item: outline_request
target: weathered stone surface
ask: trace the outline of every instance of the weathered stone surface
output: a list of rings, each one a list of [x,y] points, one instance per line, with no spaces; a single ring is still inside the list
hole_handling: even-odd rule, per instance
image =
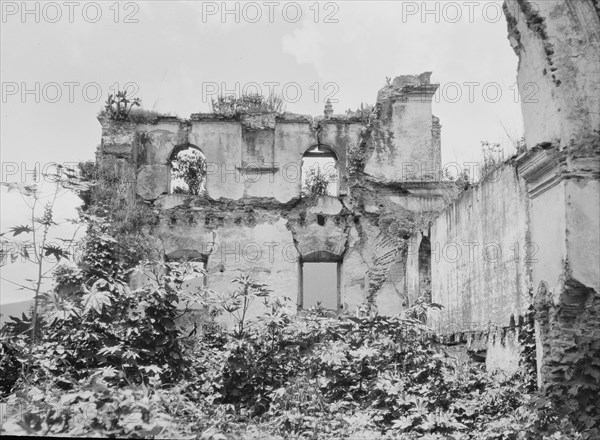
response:
[[[592,1],[554,1],[533,2],[529,0],[507,0],[504,8],[509,27],[509,41],[519,57],[518,80],[520,87],[522,107],[527,144],[531,147],[549,142],[554,143],[561,148],[577,148],[579,143],[600,126],[600,65],[599,61],[600,45],[600,20]]]
[[[342,211],[343,207],[342,203],[340,202],[338,198],[330,196],[322,196],[317,199],[317,205],[313,207],[309,208],[309,212],[315,214],[319,214],[334,215],[338,214]]]
[[[298,295],[299,277],[298,268],[297,253],[286,225],[285,220],[281,219],[272,224],[264,223],[253,226],[247,226],[225,225],[217,230],[215,242],[215,249],[208,259],[209,282],[210,288],[218,292],[226,292],[236,287],[231,284],[231,279],[241,273],[251,273],[257,281],[266,284],[276,297],[287,298],[289,306],[295,311]],[[261,304],[257,301],[249,311],[249,317],[254,317],[263,312]]]
[[[375,302],[378,312],[385,315],[392,315],[402,310],[406,307],[402,296],[399,289],[398,289],[392,284],[388,283],[381,289],[375,297]]]
[[[262,114],[260,113],[258,114],[250,114],[242,115],[240,119],[245,129],[252,131],[255,130],[262,130],[267,129],[274,130],[276,123],[276,113],[266,113]]]
[[[407,75],[395,78],[392,84],[388,85],[379,92],[377,106],[379,117],[374,124],[369,149],[370,153],[364,171],[371,176],[388,181],[422,181],[431,174],[434,180],[439,180],[439,170],[441,166],[441,156],[439,139],[440,127],[437,117],[435,131],[432,113],[432,98],[439,85],[430,83],[430,71],[420,75]]]
[[[146,165],[140,168],[137,178],[137,184],[136,188],[137,194],[146,200],[154,200],[162,194],[167,192],[169,181],[168,177],[169,173],[168,167],[165,165]]]
[[[500,371],[510,376],[518,372],[520,364],[520,355],[522,348],[518,340],[518,333],[514,330],[510,330],[505,332],[502,331],[489,335],[486,354],[486,370],[490,373],[494,373]],[[503,338],[501,333],[505,333]]]
[[[600,261],[600,242],[598,234],[600,230],[600,184],[598,180],[588,179],[584,180],[569,180],[565,182],[566,224],[566,250],[572,277],[600,294],[600,277],[598,265]]]
[[[511,315],[516,316],[522,315],[530,302],[528,274],[538,255],[539,244],[530,242],[528,231],[529,201],[525,182],[517,176],[514,167],[506,165],[480,185],[466,191],[461,198],[444,210],[433,222],[430,229],[433,301],[445,305],[439,317],[442,322],[494,323],[498,325],[507,325]],[[412,274],[419,274],[416,245],[408,271]],[[413,277],[409,289],[419,290],[418,278]]]
[[[406,210],[413,211],[419,211],[423,210],[428,211],[436,211],[444,208],[447,202],[443,197],[415,197],[413,194],[405,196],[390,196],[389,199],[392,203],[396,204]]]
[[[169,194],[167,195],[162,195],[155,201],[154,206],[162,210],[167,210],[175,208],[184,205],[190,199],[190,195],[178,194]]]
[[[160,236],[162,240],[165,253],[165,255],[175,255],[179,252],[184,251],[188,252],[193,251],[207,257],[211,255],[216,249],[217,237],[215,231],[203,228],[194,228],[184,229],[188,234],[182,233],[181,227],[176,233],[171,233],[161,228]]]
[[[354,246],[355,241],[352,241],[347,252],[344,255],[342,268],[344,276],[344,289],[341,301],[342,309],[350,313],[355,313],[357,308],[368,301],[366,288],[368,284],[368,278],[367,276],[368,266],[361,254],[358,246]]]
[[[101,152],[119,158],[132,159],[134,156],[134,148],[136,137],[136,128],[135,124],[124,122],[116,122],[101,118],[99,120],[103,128],[101,143]]]
[[[296,225],[291,226],[293,232],[294,240],[297,244],[298,251],[303,259],[311,259],[318,258],[326,260],[330,258],[341,258],[346,248],[347,236],[345,225],[336,225],[334,221],[330,218],[325,218],[323,225],[316,224],[312,223],[304,226]]]
[[[159,165],[167,165],[176,146],[187,144],[187,138],[184,128],[180,122],[176,121],[166,121],[153,124],[149,124],[140,126],[138,135],[140,147],[140,156],[144,157],[144,162],[148,164]]]
[[[600,328],[600,269],[598,264],[600,243],[599,204],[600,132],[600,19],[593,1],[558,1],[533,2],[526,0],[507,0],[504,8],[508,23],[510,42],[519,58],[518,78],[528,151],[516,159],[519,174],[525,179],[531,199],[531,213],[529,227],[532,242],[540,249],[531,270],[532,290],[535,294],[535,311],[539,384],[552,383],[560,385],[568,377],[582,377],[578,364],[563,358],[567,352],[577,352],[579,356],[598,357],[591,344]]]
[[[104,154],[109,154],[119,158],[131,158],[133,155],[133,144],[129,143],[121,144],[113,144],[115,143],[109,144],[107,143],[103,145],[102,150]]]

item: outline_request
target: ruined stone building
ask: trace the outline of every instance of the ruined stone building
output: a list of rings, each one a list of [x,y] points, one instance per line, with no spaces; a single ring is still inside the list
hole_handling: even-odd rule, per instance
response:
[[[101,120],[103,132],[99,158],[114,157],[136,167],[136,195],[159,212],[160,221],[155,231],[167,259],[188,259],[200,262],[207,271],[206,285],[217,292],[231,289],[230,280],[241,272],[252,272],[255,278],[302,310],[320,301],[330,309],[352,312],[365,303],[381,314],[397,314],[423,296],[445,307],[435,317],[438,332],[475,349],[487,351],[487,365],[510,370],[517,367],[520,329],[527,311],[535,309],[538,364],[542,375],[568,346],[586,347],[599,337],[599,143],[600,109],[599,16],[591,1],[539,1],[535,10],[527,0],[509,0],[505,6],[510,43],[519,57],[518,83],[536,82],[538,103],[522,103],[528,149],[476,185],[457,196],[457,185],[442,178],[440,120],[432,114],[432,98],[438,86],[430,82],[430,73],[397,77],[379,91],[373,114],[334,115],[329,105],[321,118],[294,114],[254,113],[228,117],[217,114],[194,114],[187,120],[164,116],[140,123]],[[188,149],[199,150],[207,162],[207,174],[202,195],[176,194],[170,167],[180,151]],[[310,198],[301,194],[309,163],[328,161],[336,178],[325,195]],[[321,287],[315,292],[315,276]]]
[[[421,288],[417,279],[406,274],[406,242],[423,213],[441,210],[454,187],[441,181],[432,164],[440,164],[440,123],[432,113],[432,98],[437,88],[426,73],[419,76],[402,76],[380,91],[376,113],[372,115],[338,116],[331,114],[315,118],[295,114],[255,113],[229,117],[213,114],[193,114],[188,121],[166,116],[147,123],[118,123],[103,121],[102,155],[110,154],[133,162],[138,166],[137,195],[161,210],[160,225],[156,233],[163,245],[166,258],[200,260],[206,265],[208,286],[217,291],[229,290],[231,279],[241,272],[251,272],[258,281],[268,284],[275,294],[287,296],[301,308],[320,302],[329,309],[353,311],[363,303],[371,302],[386,313],[398,313],[417,297]],[[177,153],[190,148],[199,150],[207,162],[205,187],[202,195],[175,194],[170,169]],[[312,160],[317,167],[320,160],[328,160],[336,176],[328,194],[317,197],[302,196],[303,177],[310,169],[306,165]],[[313,268],[319,262],[331,287],[307,297],[304,272]]]

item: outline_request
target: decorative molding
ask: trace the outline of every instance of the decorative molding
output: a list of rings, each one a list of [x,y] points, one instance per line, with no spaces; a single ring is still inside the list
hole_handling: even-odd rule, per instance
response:
[[[239,167],[239,166],[235,168],[240,172],[257,173],[273,173],[273,174],[279,171],[280,167],[270,166],[266,166],[262,167],[258,166],[251,166]]]
[[[515,162],[519,176],[527,182],[529,194],[531,198],[535,198],[556,185],[563,179],[560,173],[560,160],[558,152],[554,150],[538,149],[533,149],[515,158]]]

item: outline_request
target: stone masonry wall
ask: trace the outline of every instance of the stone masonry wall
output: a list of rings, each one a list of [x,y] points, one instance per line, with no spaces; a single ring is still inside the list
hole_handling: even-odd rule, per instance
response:
[[[585,392],[595,396],[599,393],[597,361],[600,345],[600,203],[600,23],[598,3],[591,0],[554,0],[550,1],[506,0],[505,7],[510,42],[519,58],[518,81],[521,87],[532,83],[537,89],[535,99],[522,102],[522,107],[528,151],[516,160],[519,175],[526,181],[531,200],[530,211],[531,240],[539,245],[538,261],[532,268],[537,344],[538,376],[539,384],[552,392],[563,387],[580,390],[578,396]],[[583,415],[589,410],[587,403],[579,401],[580,408],[571,408],[571,412]]]
[[[417,216],[440,209],[452,185],[434,182],[435,176],[423,179],[417,174],[401,182],[392,167],[382,167],[383,172],[369,173],[365,169],[375,160],[392,165],[400,161],[438,160],[440,153],[440,124],[431,113],[431,99],[437,86],[429,84],[416,90],[415,83],[423,75],[400,77],[380,91],[377,109],[367,121],[359,117],[345,116],[312,117],[292,114],[249,114],[228,118],[213,114],[194,114],[187,120],[164,117],[137,124],[102,120],[103,133],[99,159],[113,155],[137,166],[136,191],[139,203],[149,203],[159,214],[159,223],[154,232],[167,259],[194,257],[206,261],[209,288],[222,293],[232,288],[230,281],[241,272],[251,272],[258,281],[267,284],[276,295],[289,298],[292,308],[301,302],[301,267],[303,262],[330,261],[339,263],[339,310],[352,311],[366,303],[386,314],[397,314],[410,303],[406,293],[406,240],[412,233]],[[326,146],[336,153],[340,179],[338,197],[301,198],[301,165],[304,152],[317,145]],[[206,194],[199,196],[170,194],[170,159],[178,150],[190,146],[199,149],[207,160]],[[395,130],[402,133],[401,142],[385,135]],[[258,305],[250,314],[260,313]]]
[[[537,244],[529,241],[528,232],[529,199],[524,181],[517,176],[514,166],[507,163],[476,186],[467,190],[461,197],[442,212],[433,222],[430,229],[433,302],[443,304],[444,308],[439,315],[439,323],[442,327],[457,324],[485,326],[492,323],[498,326],[508,326],[511,318],[516,319],[525,312],[530,303],[530,269],[537,259]]]
[[[501,370],[507,373],[515,372],[518,368],[521,352],[520,335],[527,310],[531,303],[531,268],[536,262],[538,246],[529,239],[529,197],[524,180],[518,177],[514,164],[506,163],[476,186],[467,190],[454,202],[447,207],[425,228],[411,238],[407,258],[407,295],[413,302],[423,291],[423,276],[430,277],[432,302],[443,306],[442,310],[431,313],[430,323],[446,344],[454,345],[457,353],[464,349],[477,359],[485,360],[488,371]],[[431,273],[426,275],[420,266],[419,250],[424,240],[429,240]]]

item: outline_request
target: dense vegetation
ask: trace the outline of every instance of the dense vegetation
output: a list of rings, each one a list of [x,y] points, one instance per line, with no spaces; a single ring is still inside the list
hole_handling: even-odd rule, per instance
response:
[[[0,372],[2,394],[8,416],[2,434],[223,439],[401,439],[536,439],[599,438],[593,395],[577,401],[586,382],[578,377],[568,390],[554,387],[549,397],[536,392],[531,323],[525,328],[523,362],[520,372],[512,377],[487,375],[481,364],[461,361],[449,356],[425,323],[427,302],[421,301],[399,317],[331,315],[318,308],[297,315],[287,303],[245,273],[232,281],[236,287],[230,294],[187,288],[192,277],[204,275],[195,265],[184,262],[164,262],[155,254],[152,240],[148,238],[156,219],[148,206],[131,203],[117,164],[83,165],[84,183],[73,183],[80,178],[71,174],[63,183],[77,190],[87,203],[78,219],[88,229],[75,264],[59,265],[55,271],[55,288],[43,294],[38,286],[40,313],[15,319],[2,330]],[[45,216],[33,217],[32,224],[13,228],[13,234],[31,234],[52,227],[52,206],[46,205]],[[203,317],[198,328],[183,330],[180,324],[183,303],[200,311]],[[263,302],[265,314],[248,321],[246,312],[253,302]],[[53,246],[43,250],[59,262],[69,257],[67,252]],[[597,359],[587,359],[591,376],[598,371]],[[221,317],[234,324],[228,330],[219,325]],[[30,188],[14,187],[31,195],[36,193]],[[130,278],[136,277],[138,288],[131,288]]]
[[[171,267],[172,275],[160,276],[147,287],[133,292],[118,280],[110,280],[75,299],[64,299],[46,315],[44,336],[34,351],[32,369],[27,377],[22,376],[7,400],[10,418],[3,428],[9,433],[147,437],[263,438],[397,438],[516,439],[542,438],[541,433],[561,433],[546,438],[582,438],[567,418],[553,412],[550,401],[543,403],[533,394],[525,374],[514,377],[488,377],[478,364],[456,364],[418,320],[401,317],[329,317],[318,308],[301,316],[291,315],[287,307],[248,277],[239,277],[237,296],[213,301],[206,295],[200,299],[205,307],[237,312],[248,299],[263,299],[269,311],[253,322],[237,321],[233,331],[227,332],[207,321],[196,339],[179,334],[174,323],[175,294],[171,287],[178,286],[186,271],[181,267]],[[4,356],[19,365],[28,362],[22,355],[27,337],[22,335],[3,340]],[[3,364],[4,371],[16,368],[14,364]]]

